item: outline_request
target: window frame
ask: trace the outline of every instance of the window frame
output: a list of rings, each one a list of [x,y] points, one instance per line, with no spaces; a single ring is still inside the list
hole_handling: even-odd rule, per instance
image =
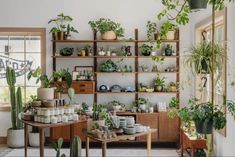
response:
[[[31,35],[35,35],[40,36],[41,40],[41,68],[43,73],[46,73],[46,28],[35,28],[29,27],[31,28],[25,27],[0,27],[0,35],[26,35],[24,36]],[[11,107],[10,104],[8,104],[2,105],[4,104],[0,105],[0,111],[7,112],[11,111]]]

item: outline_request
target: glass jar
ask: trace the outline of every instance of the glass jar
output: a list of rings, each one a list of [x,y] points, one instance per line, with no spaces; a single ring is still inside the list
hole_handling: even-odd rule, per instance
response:
[[[78,121],[79,119],[79,118],[78,114],[73,114],[73,119],[74,121]]]
[[[57,122],[57,117],[53,116],[52,115],[50,121],[52,124],[56,124]]]
[[[44,123],[49,124],[50,122],[50,116],[46,116],[48,117],[44,117]]]
[[[68,116],[64,115],[62,117],[62,122],[68,122]]]

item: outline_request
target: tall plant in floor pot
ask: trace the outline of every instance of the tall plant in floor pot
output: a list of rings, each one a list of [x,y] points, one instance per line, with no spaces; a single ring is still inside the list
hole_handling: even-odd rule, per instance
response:
[[[14,148],[23,147],[24,145],[24,132],[23,125],[18,116],[23,110],[22,107],[22,100],[21,89],[22,88],[18,87],[16,93],[15,90],[16,77],[15,70],[9,67],[7,67],[6,72],[6,77],[9,88],[10,94],[11,110],[11,114],[12,128],[8,129],[7,134],[7,145],[10,147]]]

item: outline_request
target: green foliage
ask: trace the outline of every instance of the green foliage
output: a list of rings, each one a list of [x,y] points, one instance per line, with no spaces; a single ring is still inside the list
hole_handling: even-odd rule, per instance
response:
[[[88,103],[82,102],[82,109],[83,111],[87,111],[89,107],[87,104]]]
[[[166,36],[169,31],[173,31],[177,29],[177,26],[169,21],[165,21],[167,22],[164,22],[162,26],[161,25],[160,35],[162,39],[166,39]]]
[[[33,78],[37,78],[36,83],[37,84],[40,80],[42,84],[43,89],[44,88],[50,88],[51,84],[53,80],[53,77],[52,76],[48,78],[48,76],[44,74],[42,74],[41,69],[39,66],[36,70],[32,70],[28,73],[27,78],[29,81],[33,76]]]
[[[143,105],[143,104],[147,104],[148,102],[148,100],[144,98],[138,98],[135,102],[136,106]]]
[[[92,30],[97,32],[97,31],[101,33],[102,34],[108,31],[114,31],[118,38],[119,37],[123,37],[124,35],[124,30],[119,23],[117,23],[109,19],[101,18],[95,21],[89,21],[88,25],[89,24],[91,26]]]
[[[70,157],[81,157],[82,147],[81,143],[82,143],[80,138],[77,136],[75,137],[74,137],[70,143]]]
[[[18,87],[16,93],[15,90],[16,77],[15,70],[9,67],[7,67],[6,72],[6,79],[9,87],[10,95],[11,109],[11,113],[12,129],[15,130],[24,128],[22,123],[18,117],[19,113],[21,113],[23,111],[22,106],[22,98],[21,89],[22,88]]]
[[[101,71],[106,72],[113,72],[117,70],[118,66],[110,59],[105,62],[101,64]]]
[[[103,113],[105,109],[103,105],[102,104],[98,104],[94,103],[93,106],[93,110],[92,108],[93,114],[93,116],[92,117],[94,121],[101,120],[104,120],[102,119],[101,119],[100,114],[101,116],[102,111]]]
[[[165,86],[165,81],[166,77],[162,77],[158,74],[156,79],[154,81],[154,85],[157,86]]]
[[[66,23],[71,22],[73,20],[72,17],[64,15],[62,12],[60,15],[59,13],[55,19],[52,19],[47,22],[49,23],[47,24],[54,23],[57,25],[51,29],[50,32],[50,33],[61,32],[65,32],[67,28]]]
[[[62,147],[63,143],[63,138],[60,138],[57,140],[58,141],[51,144],[52,148],[56,151],[56,157],[65,157],[65,154],[60,155],[60,151]]]
[[[205,42],[202,42],[191,49],[191,54],[188,56],[187,57],[185,63],[197,73],[207,73],[211,74],[212,72],[216,73],[220,73],[222,69],[222,65],[224,58],[224,53],[223,55],[224,49],[218,44],[217,43],[214,47],[214,67],[213,69],[212,62],[212,56],[213,58],[211,42],[209,42],[203,41]]]
[[[226,103],[228,111],[229,111],[234,118],[235,121],[235,102],[231,100],[227,100]]]
[[[169,105],[170,108],[178,108],[179,106],[179,101],[176,97],[172,97],[170,102]]]
[[[154,49],[153,45],[148,44],[144,44],[140,47],[141,49],[142,55],[147,56],[149,56],[153,50]]]
[[[72,31],[74,33],[79,33],[74,27],[70,26],[70,24],[67,25],[66,35],[70,35]]]
[[[153,39],[151,38],[154,33],[158,33],[157,25],[156,22],[148,21],[146,26],[147,28],[147,38],[149,41]]]

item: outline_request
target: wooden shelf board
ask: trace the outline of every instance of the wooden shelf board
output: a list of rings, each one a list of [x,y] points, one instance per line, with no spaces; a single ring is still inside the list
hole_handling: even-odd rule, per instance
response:
[[[159,74],[157,73],[162,74],[178,74],[180,72],[136,72],[139,74]]]
[[[157,40],[149,40],[151,41],[147,40],[139,40],[137,41],[141,43],[152,42],[157,42]],[[159,40],[162,42],[179,42],[179,40]]]
[[[95,56],[95,58],[121,58],[125,59],[132,58],[136,58],[138,56]]]
[[[94,40],[52,40],[52,42],[59,43],[92,43],[96,41]]]
[[[138,92],[94,92],[97,94],[136,94]]]
[[[88,58],[94,58],[94,56],[51,56],[54,58],[59,58],[72,59],[79,58],[83,59]]]
[[[124,42],[134,43],[137,42],[141,43],[152,42],[157,42],[157,40],[149,40],[151,41],[147,40],[52,40],[52,42],[59,43],[87,43],[102,42],[107,42],[111,43]],[[159,40],[162,42],[179,42],[179,40]]]
[[[179,58],[179,56],[138,56],[138,58],[150,58],[154,57],[165,58]]]
[[[97,74],[135,74],[139,72],[137,72],[94,72]]]
[[[177,94],[179,92],[136,92],[139,94]]]
[[[95,94],[176,94],[179,92],[95,92]]]

